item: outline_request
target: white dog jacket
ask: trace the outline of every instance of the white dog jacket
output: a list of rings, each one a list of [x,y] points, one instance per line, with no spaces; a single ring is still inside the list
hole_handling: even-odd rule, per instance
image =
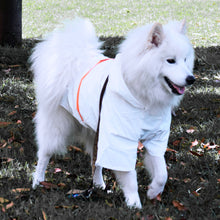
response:
[[[83,125],[91,128],[96,132],[99,114],[99,102],[101,90],[106,79],[109,76],[108,84],[103,99],[100,120],[96,166],[99,166],[114,170],[126,171],[130,171],[135,169],[137,154],[138,141],[141,141],[151,156],[163,157],[166,150],[170,131],[171,115],[171,107],[159,109],[155,112],[153,112],[142,104],[132,95],[124,81],[121,70],[120,54],[115,59],[101,61],[91,69],[81,78],[73,82],[68,88],[62,100],[61,105],[77,119]]]

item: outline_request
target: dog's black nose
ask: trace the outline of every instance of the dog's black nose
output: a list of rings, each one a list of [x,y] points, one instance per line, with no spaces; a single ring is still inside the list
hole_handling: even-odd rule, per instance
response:
[[[186,79],[187,86],[188,85],[192,85],[194,83],[195,79],[195,77],[193,76],[188,76]]]

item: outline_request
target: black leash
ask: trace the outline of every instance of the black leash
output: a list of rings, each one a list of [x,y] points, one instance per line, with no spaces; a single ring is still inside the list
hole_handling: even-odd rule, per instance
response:
[[[94,189],[93,183],[93,179],[95,171],[95,164],[97,157],[98,145],[99,131],[100,123],[100,119],[102,104],[103,99],[104,95],[108,82],[109,77],[107,77],[105,81],[100,94],[99,107],[99,114],[97,127],[95,139],[93,149],[92,167],[92,182],[90,188],[80,193],[76,193],[68,195],[68,198],[75,198],[79,197],[88,199],[91,196]]]

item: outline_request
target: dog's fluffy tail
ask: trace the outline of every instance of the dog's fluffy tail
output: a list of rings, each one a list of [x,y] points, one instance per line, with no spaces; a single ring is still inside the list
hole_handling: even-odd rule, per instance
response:
[[[64,28],[61,30],[57,30],[53,32],[42,42],[35,47],[32,56],[29,58],[32,64],[31,68],[34,73],[34,78],[36,86],[36,96],[38,104],[49,113],[50,112],[57,108],[65,91],[66,87],[70,81],[75,79],[79,74],[83,74],[89,66],[94,64],[94,62],[102,57],[100,50],[100,42],[99,42],[92,24],[89,20],[78,18],[73,21],[66,23]]]

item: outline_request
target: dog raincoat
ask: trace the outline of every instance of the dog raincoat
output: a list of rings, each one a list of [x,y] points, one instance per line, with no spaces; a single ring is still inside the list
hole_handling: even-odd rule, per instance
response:
[[[113,59],[101,62],[93,68],[82,77],[74,82],[68,87],[67,91],[62,100],[61,105],[68,111],[83,125],[91,128],[96,132],[99,114],[99,104],[100,94],[104,83],[107,77],[109,78],[105,93],[103,98],[100,119],[100,124],[98,142],[98,148],[96,166],[99,166],[114,170],[125,171],[130,171],[135,169],[137,154],[138,141],[141,141],[151,156],[163,157],[166,150],[170,131],[171,115],[171,107],[159,109],[155,112],[153,112],[142,104],[132,95],[123,79],[120,62],[120,55]]]

